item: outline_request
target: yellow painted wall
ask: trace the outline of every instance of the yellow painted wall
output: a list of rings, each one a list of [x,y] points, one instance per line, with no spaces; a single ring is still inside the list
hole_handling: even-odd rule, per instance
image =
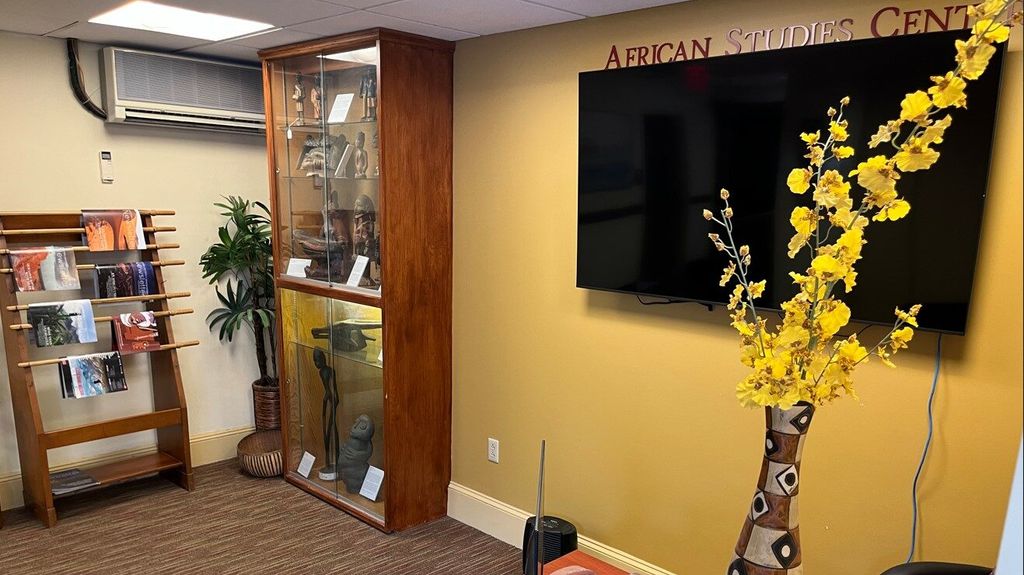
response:
[[[533,509],[538,441],[548,439],[547,511],[574,521],[583,534],[680,574],[723,573],[754,489],[762,452],[763,416],[738,407],[732,389],[745,370],[737,361],[737,340],[721,310],[710,313],[695,305],[641,307],[633,297],[575,289],[577,72],[605,67],[610,45],[630,46],[713,36],[712,54],[721,55],[729,28],[759,29],[851,17],[855,38],[868,37],[870,16],[884,6],[942,8],[941,2],[856,2],[696,0],[684,4],[460,42],[456,51],[454,157],[455,210],[453,481],[523,509]],[[938,431],[921,488],[923,526],[918,557],[992,564],[995,559],[1022,422],[1022,55],[1018,48],[1006,58],[990,187],[968,337],[946,337],[936,410]],[[804,455],[801,529],[807,573],[834,575],[878,573],[905,558],[910,538],[910,486],[926,431],[925,408],[937,337],[922,333],[894,372],[874,362],[858,371],[860,402],[848,400],[818,412]],[[486,437],[501,440],[501,464],[486,462]]]
[[[160,241],[178,243],[182,247],[162,254],[169,259],[184,259],[187,265],[164,268],[164,277],[170,290],[192,292],[191,298],[173,306],[195,308],[195,314],[178,316],[172,321],[178,341],[198,339],[202,345],[178,351],[190,418],[190,431],[193,437],[253,426],[250,383],[258,376],[251,336],[244,334],[231,345],[223,344],[205,326],[205,317],[218,304],[214,291],[201,276],[198,258],[215,239],[222,217],[212,203],[223,195],[236,195],[266,201],[268,194],[265,142],[261,137],[135,126],[110,126],[90,115],[78,105],[69,87],[64,41],[0,32],[0,158],[0,211],[75,210],[84,207],[127,207],[175,209],[176,218],[160,218],[158,223],[178,226],[173,234],[159,234]],[[56,369],[35,369],[34,376],[45,427],[50,430],[151,411],[152,397],[145,357],[125,359],[129,388],[128,392],[77,401],[61,400]],[[153,431],[50,451],[51,465],[61,465],[156,444]],[[19,466],[5,360],[0,356],[0,483],[16,478]],[[99,102],[99,46],[83,45],[81,50],[87,88]],[[115,182],[107,186],[99,181],[99,150],[113,151]],[[70,345],[60,353],[89,353],[98,347]],[[22,504],[19,498],[2,500],[5,509]],[[54,357],[54,353],[32,352],[35,357]],[[33,302],[47,300],[41,295],[31,297]],[[83,273],[83,283],[92,279]]]

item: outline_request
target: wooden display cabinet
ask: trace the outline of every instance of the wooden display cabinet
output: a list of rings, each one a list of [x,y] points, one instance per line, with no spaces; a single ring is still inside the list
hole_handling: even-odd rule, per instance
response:
[[[454,43],[380,29],[376,29],[260,51],[264,72],[277,305],[276,335],[279,351],[286,481],[390,533],[446,515],[451,455],[452,62]],[[375,469],[384,473],[376,494],[372,486]]]

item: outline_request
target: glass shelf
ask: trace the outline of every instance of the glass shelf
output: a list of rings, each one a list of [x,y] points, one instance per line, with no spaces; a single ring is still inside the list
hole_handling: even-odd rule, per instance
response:
[[[274,61],[270,67],[274,124],[285,137],[274,138],[274,151],[278,183],[278,211],[276,225],[281,227],[278,277],[307,280],[325,290],[339,289],[367,290],[379,294],[382,278],[381,241],[379,134],[377,116],[377,66],[371,63],[334,60],[324,55],[313,53]],[[298,288],[309,285],[304,281],[292,286]],[[375,53],[376,47],[366,49]]]
[[[363,482],[369,466],[386,471],[384,457],[385,444],[382,336],[381,309],[286,289],[280,289],[285,363],[288,375],[283,386],[288,405],[287,432],[289,461],[298,464],[306,453],[314,458],[312,469],[306,477],[293,468],[288,470],[308,487],[357,509],[383,522],[385,517],[384,490],[377,492],[376,501],[359,493],[368,486]]]

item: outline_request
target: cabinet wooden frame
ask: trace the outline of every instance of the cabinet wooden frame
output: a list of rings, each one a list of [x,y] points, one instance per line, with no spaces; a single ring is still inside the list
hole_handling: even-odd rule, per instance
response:
[[[452,82],[454,43],[383,29],[374,29],[260,51],[267,118],[267,144],[278,311],[276,332],[282,393],[282,427],[287,481],[387,533],[446,516],[451,467],[452,184]],[[289,58],[326,54],[371,47],[378,49],[377,81],[380,166],[378,221],[381,232],[381,292],[372,294],[325,282],[315,283],[287,276],[283,252],[283,212],[278,167],[292,158],[276,158],[279,148],[275,95],[289,88],[275,85],[273,63]],[[281,311],[282,289],[381,308],[383,319],[383,370],[384,424],[387,430],[384,460],[386,478],[382,489],[385,511],[383,520],[332,494],[296,472],[299,463],[289,446],[289,413],[295,390],[290,388]]]

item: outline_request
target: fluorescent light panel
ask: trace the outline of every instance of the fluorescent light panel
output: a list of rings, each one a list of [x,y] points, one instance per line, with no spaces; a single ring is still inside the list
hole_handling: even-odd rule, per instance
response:
[[[137,0],[90,19],[90,23],[101,24],[196,38],[211,41],[220,41],[270,29],[275,27],[270,24],[154,3],[142,0]]]
[[[360,49],[326,55],[323,58],[341,61],[352,62],[360,64],[378,64],[378,56],[376,47],[370,47],[368,48]]]

